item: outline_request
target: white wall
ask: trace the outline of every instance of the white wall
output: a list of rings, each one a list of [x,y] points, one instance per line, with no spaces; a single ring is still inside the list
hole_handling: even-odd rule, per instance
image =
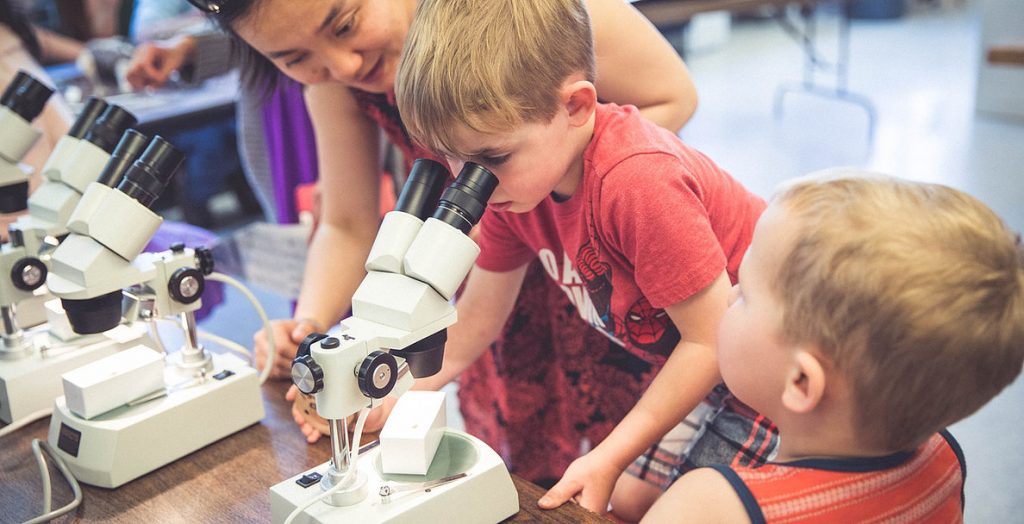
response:
[[[1024,44],[1024,0],[981,0],[979,4],[982,10],[982,25],[978,79],[976,95],[976,107],[979,112],[1019,118],[1024,118],[1024,66],[990,65],[985,58],[988,47],[994,44],[1015,42]]]

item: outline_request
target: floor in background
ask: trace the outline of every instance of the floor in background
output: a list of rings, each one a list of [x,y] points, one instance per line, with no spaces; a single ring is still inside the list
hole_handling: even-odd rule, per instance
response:
[[[866,114],[856,106],[800,94],[787,95],[781,119],[771,115],[776,86],[800,80],[802,57],[798,47],[772,21],[749,21],[734,25],[729,42],[714,50],[687,58],[701,97],[698,113],[682,134],[684,140],[706,153],[757,193],[767,197],[780,181],[815,170],[835,166],[855,166],[911,178],[944,183],[968,191],[994,208],[1016,231],[1024,227],[1024,124],[976,116],[973,110],[975,71],[979,57],[977,16],[969,9],[917,10],[897,21],[858,21],[853,25],[850,90],[868,96],[879,113],[873,141],[869,141]],[[965,450],[969,468],[967,488],[967,522],[1022,522],[1024,454],[1021,444],[1024,431],[1024,381],[1019,380],[977,414],[951,428]],[[237,293],[229,293],[228,303],[202,326],[248,345],[259,320]],[[272,318],[289,315],[288,302],[271,294],[259,294]],[[822,42],[834,42],[835,17],[824,16],[819,30]]]

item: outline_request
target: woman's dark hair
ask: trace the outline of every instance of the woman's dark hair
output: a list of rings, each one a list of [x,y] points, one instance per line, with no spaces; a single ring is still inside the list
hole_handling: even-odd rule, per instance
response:
[[[236,22],[253,14],[258,8],[262,0],[224,0],[220,3],[222,7],[216,12],[207,11],[208,17],[214,21],[219,28],[231,37],[232,43],[232,56],[238,60],[241,74],[241,78],[246,87],[267,97],[274,91],[282,74],[272,62],[253,48],[238,35],[234,28]]]
[[[9,27],[19,39],[31,55],[37,61],[41,60],[41,48],[35,32],[29,21],[27,15],[18,8],[14,6],[10,0],[0,0],[0,23]]]

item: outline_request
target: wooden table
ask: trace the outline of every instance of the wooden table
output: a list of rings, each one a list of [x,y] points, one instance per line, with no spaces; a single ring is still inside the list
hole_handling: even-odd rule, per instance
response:
[[[995,65],[1018,66],[1024,66],[1024,42],[1017,42],[1015,43],[1009,43],[994,45],[988,48],[987,55],[987,61],[991,64]]]
[[[261,423],[248,428],[116,489],[111,490],[83,485],[84,499],[76,511],[55,522],[116,522],[149,523],[268,522],[270,517],[269,486],[329,459],[328,438],[307,446],[291,419],[288,405],[283,399],[284,383],[272,381],[263,387],[266,415]],[[41,513],[42,488],[38,470],[30,449],[31,438],[45,439],[50,419],[44,419],[27,426],[0,440],[0,523],[20,523]],[[519,493],[521,510],[509,522],[610,522],[573,504],[567,504],[557,510],[541,511],[535,504],[544,491],[530,482],[512,476]],[[71,493],[59,472],[50,467],[56,509],[72,499]]]

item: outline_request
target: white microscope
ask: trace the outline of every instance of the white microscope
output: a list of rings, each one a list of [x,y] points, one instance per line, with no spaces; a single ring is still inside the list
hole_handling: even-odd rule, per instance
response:
[[[47,284],[54,295],[60,298],[73,329],[79,333],[101,333],[119,324],[122,315],[134,317],[140,307],[157,317],[180,316],[185,337],[184,348],[167,356],[140,345],[63,374],[65,396],[55,400],[48,440],[77,479],[91,485],[114,488],[261,420],[264,414],[257,373],[244,360],[229,354],[213,354],[198,345],[194,313],[199,307],[206,276],[213,270],[209,251],[188,249],[179,244],[162,253],[140,253],[163,220],[149,209],[184,158],[181,152],[159,137],[154,137],[139,159],[133,163],[115,189],[99,182],[90,184],[67,224],[71,233],[54,252]]]
[[[303,393],[315,395],[317,412],[329,422],[332,450],[332,461],[271,487],[272,522],[417,522],[498,522],[518,512],[518,494],[502,459],[480,439],[445,427],[425,474],[386,474],[380,447],[374,447],[351,464],[346,418],[367,408],[378,406],[388,394],[397,397],[410,389],[414,377],[427,377],[440,371],[448,327],[456,322],[456,310],[450,301],[480,252],[478,246],[466,235],[483,213],[498,180],[483,167],[468,162],[456,180],[444,193],[433,217],[428,218],[448,174],[446,169],[435,161],[417,160],[394,210],[385,216],[366,263],[368,273],[352,298],[353,315],[342,321],[337,335],[311,335],[301,346],[292,368],[293,381]]]
[[[59,304],[44,287],[53,250],[67,233],[67,220],[88,183],[98,180],[106,184],[115,184],[141,152],[147,141],[146,137],[133,130],[126,129],[135,123],[134,116],[120,108],[94,98],[89,102],[67,135],[61,139],[45,165],[46,180],[27,201],[28,212],[9,227],[10,241],[0,248],[0,318],[3,322],[0,334],[0,421],[14,422],[35,418],[52,407],[53,400],[62,394],[60,374],[142,342],[151,343],[144,325],[130,323],[108,333],[83,336],[73,332]]]

